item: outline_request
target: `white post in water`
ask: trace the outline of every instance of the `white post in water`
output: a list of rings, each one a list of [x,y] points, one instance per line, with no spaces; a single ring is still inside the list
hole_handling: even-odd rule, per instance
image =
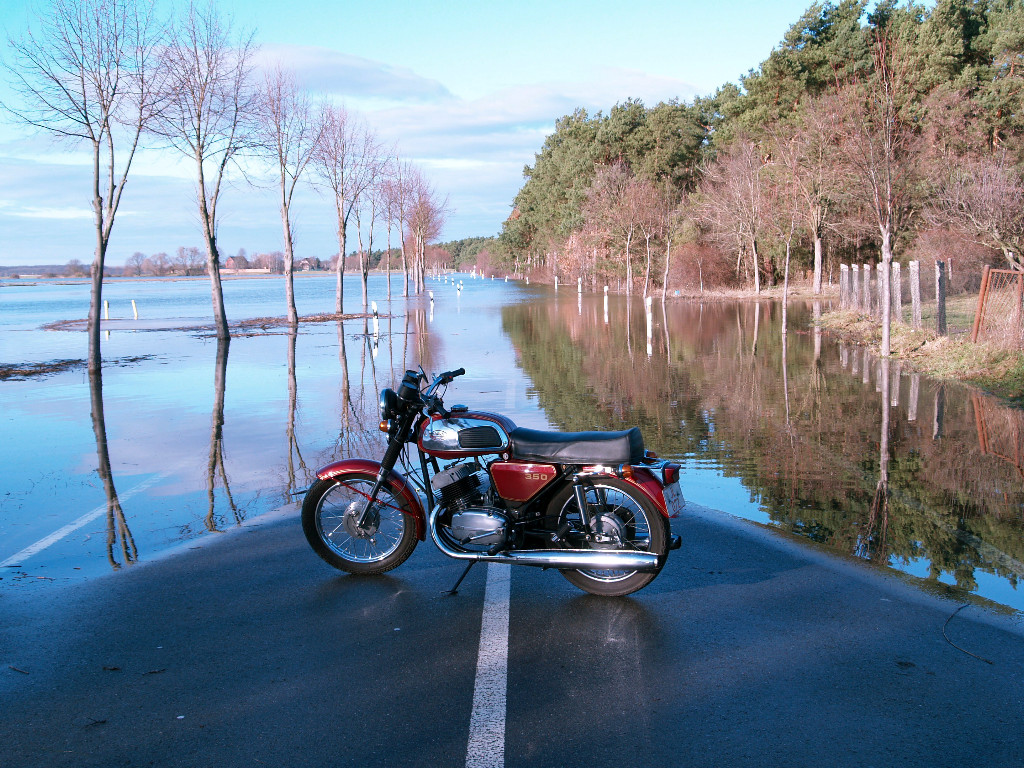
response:
[[[136,304],[136,302],[133,298],[130,303],[132,303],[134,319],[138,321],[138,312]]]
[[[647,344],[647,351],[648,357],[651,357],[653,353],[652,340],[652,330],[653,322],[652,305],[653,297],[649,296],[645,298],[646,316]]]

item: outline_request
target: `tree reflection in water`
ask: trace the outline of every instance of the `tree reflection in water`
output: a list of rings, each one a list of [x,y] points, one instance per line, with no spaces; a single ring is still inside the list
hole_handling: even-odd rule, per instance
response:
[[[103,483],[106,497],[107,509],[107,526],[106,549],[108,561],[115,570],[136,562],[138,557],[136,546],[118,497],[112,473],[107,440],[102,389],[102,367],[89,372],[91,415],[97,450],[98,472]]]
[[[726,511],[768,517],[779,527],[836,548],[973,590],[976,586],[975,570],[991,573],[1015,585],[1024,572],[1024,462],[999,457],[1018,455],[1008,436],[999,451],[979,440],[983,424],[1001,423],[1023,414],[981,394],[985,407],[973,406],[970,390],[951,384],[944,386],[873,357],[866,349],[845,347],[808,328],[814,306],[791,305],[785,343],[779,305],[768,303],[707,304],[671,301],[658,318],[665,330],[655,335],[652,357],[631,359],[630,349],[646,330],[629,326],[630,308],[624,297],[611,297],[608,324],[603,324],[602,296],[585,298],[583,313],[557,311],[558,299],[503,307],[503,326],[550,422],[566,431],[639,425],[650,448],[664,457],[683,459],[689,472],[711,471],[738,478],[750,492],[752,508]],[[934,417],[921,424],[918,411],[934,401]]]
[[[225,392],[227,364],[230,341],[230,337],[218,338],[216,355],[215,376],[215,394],[211,428],[210,449],[207,467],[207,481],[208,511],[205,522],[207,530],[212,531],[221,530],[219,521],[215,512],[216,491],[216,480],[220,477],[232,516],[236,524],[242,522],[244,514],[235,503],[231,493],[229,481],[225,468],[223,438]]]
[[[298,331],[293,325],[288,332],[288,350],[287,354],[288,368],[288,411],[286,431],[288,446],[287,469],[288,493],[297,489],[295,459],[298,459],[298,467],[302,472],[303,488],[312,482],[312,475],[303,458],[296,435],[295,427],[297,406],[296,351]]]

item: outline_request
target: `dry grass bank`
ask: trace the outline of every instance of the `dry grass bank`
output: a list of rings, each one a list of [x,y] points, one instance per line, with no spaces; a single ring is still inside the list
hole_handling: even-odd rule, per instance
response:
[[[1024,401],[1024,353],[985,343],[971,343],[970,335],[977,299],[976,295],[957,296],[947,304],[947,323],[949,335],[939,337],[934,330],[936,311],[934,303],[922,307],[923,330],[916,330],[902,322],[894,322],[891,327],[890,346],[892,357],[902,360],[916,370],[938,378],[955,380],[971,384],[1003,398],[1016,401]],[[835,311],[823,315],[819,322],[822,327],[851,342],[869,346],[876,354],[880,353],[881,329],[876,322],[854,311]]]

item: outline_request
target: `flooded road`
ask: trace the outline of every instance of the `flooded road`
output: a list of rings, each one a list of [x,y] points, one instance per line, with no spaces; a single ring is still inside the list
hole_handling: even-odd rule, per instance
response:
[[[921,585],[970,592],[1016,610],[1024,610],[1017,584],[1024,559],[1021,412],[959,386],[936,384],[808,330],[811,307],[791,307],[784,345],[778,305],[654,302],[650,321],[640,302],[463,277],[462,292],[452,282],[429,281],[434,297],[388,300],[383,276],[371,277],[371,295],[382,317],[301,325],[297,335],[271,325],[245,328],[225,346],[198,330],[113,330],[105,340],[103,377],[90,379],[83,368],[1,383],[4,480],[0,501],[0,589],[28,590],[124,568],[293,503],[318,466],[349,455],[380,455],[376,394],[417,364],[430,371],[463,366],[469,373],[451,388],[449,400],[505,413],[523,426],[580,429],[641,425],[649,448],[685,463],[684,490],[689,500],[805,536],[845,554],[897,568]],[[85,336],[79,331],[40,331],[47,322],[85,317],[89,287],[44,282],[0,288],[0,364],[84,358]],[[113,318],[133,320],[131,299],[150,328],[166,328],[209,317],[209,282],[197,281],[115,282],[105,289]],[[271,280],[230,280],[224,285],[230,321],[284,315],[283,283]],[[332,310],[333,276],[303,277],[295,282],[300,315]],[[346,310],[359,311],[357,282],[347,284]]]

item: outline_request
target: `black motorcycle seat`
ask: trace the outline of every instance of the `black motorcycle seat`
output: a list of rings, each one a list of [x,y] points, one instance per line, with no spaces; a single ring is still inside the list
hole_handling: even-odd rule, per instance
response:
[[[643,439],[640,429],[636,427],[620,431],[553,432],[517,427],[510,433],[512,458],[566,464],[615,464],[641,461],[645,454]]]

